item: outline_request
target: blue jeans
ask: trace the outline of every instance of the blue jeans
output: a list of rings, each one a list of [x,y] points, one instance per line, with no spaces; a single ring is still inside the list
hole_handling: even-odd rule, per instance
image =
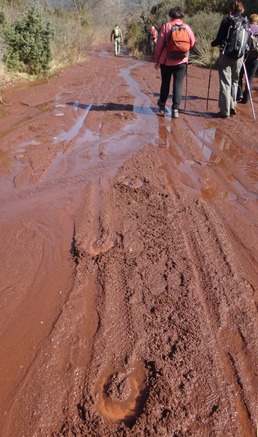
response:
[[[161,74],[161,79],[160,98],[161,102],[166,103],[169,94],[171,78],[173,74],[173,98],[172,109],[179,109],[181,103],[182,97],[182,93],[183,81],[186,73],[187,67],[187,63],[184,63],[173,66],[168,66],[164,64],[160,64]]]

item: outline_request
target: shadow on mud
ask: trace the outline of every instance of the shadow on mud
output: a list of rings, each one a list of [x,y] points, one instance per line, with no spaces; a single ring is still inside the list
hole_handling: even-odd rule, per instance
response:
[[[182,101],[188,101],[201,100],[206,101],[207,99],[206,97],[202,97],[194,95],[190,95],[186,96],[182,96]],[[209,101],[218,101],[218,99],[214,98],[209,98]],[[158,93],[154,93],[152,94],[156,97],[158,97],[161,95]],[[169,95],[168,98],[168,100],[173,98],[173,95]]]
[[[68,102],[65,104],[73,107],[77,109],[79,108],[86,111],[95,111],[99,112],[112,111],[118,111],[122,112],[126,111],[138,114],[150,115],[157,114],[161,111],[156,107],[143,107],[135,105],[129,104],[123,104],[111,102],[104,103],[100,105],[87,104],[76,102]],[[212,113],[195,111],[188,111],[183,109],[179,112],[192,116],[204,117],[207,118],[216,117],[216,114]],[[188,96],[187,98],[183,97],[183,100],[190,100],[199,99],[198,96]],[[200,98],[202,100],[207,100],[203,98]]]
[[[154,108],[148,107],[141,107],[136,105],[126,104],[121,104],[117,103],[109,102],[99,105],[89,105],[81,103],[75,102],[68,102],[65,104],[72,106],[77,109],[78,108],[82,109],[86,111],[96,111],[100,112],[111,111],[118,111],[123,112],[125,111],[139,114],[152,115],[154,111]]]

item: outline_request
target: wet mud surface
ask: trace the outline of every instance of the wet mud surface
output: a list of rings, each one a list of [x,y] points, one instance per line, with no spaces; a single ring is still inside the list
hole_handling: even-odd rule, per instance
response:
[[[4,437],[23,436],[88,436],[255,437],[257,429],[258,295],[258,155],[257,126],[254,122],[250,105],[238,105],[238,114],[225,120],[214,118],[217,111],[218,83],[217,72],[213,72],[208,113],[206,103],[209,71],[189,65],[186,97],[178,120],[171,120],[170,111],[161,117],[156,107],[161,77],[151,61],[137,61],[124,54],[115,59],[109,47],[90,54],[87,62],[65,70],[58,76],[43,83],[9,89],[3,93],[0,117],[0,202],[1,258],[0,315],[0,428]],[[253,105],[258,113],[258,82],[254,80]]]

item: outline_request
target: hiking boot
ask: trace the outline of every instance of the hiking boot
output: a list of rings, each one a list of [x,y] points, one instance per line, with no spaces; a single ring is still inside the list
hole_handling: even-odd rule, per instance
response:
[[[231,108],[230,111],[230,115],[236,115],[237,113],[237,112],[236,108]]]
[[[216,115],[216,117],[221,118],[228,118],[229,116],[229,115],[220,111],[220,113],[219,111]]]
[[[165,110],[165,103],[163,102],[159,99],[158,98],[157,105],[159,106],[160,110]]]
[[[179,116],[179,110],[177,109],[173,109],[172,112],[172,118],[178,118]]]

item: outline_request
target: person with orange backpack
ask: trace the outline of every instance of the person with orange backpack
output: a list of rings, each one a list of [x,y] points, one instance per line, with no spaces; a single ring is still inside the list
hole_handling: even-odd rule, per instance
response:
[[[160,96],[157,103],[161,111],[165,111],[166,103],[169,94],[171,78],[173,75],[173,90],[172,113],[172,118],[178,118],[179,114],[179,110],[182,98],[182,91],[183,83],[187,70],[190,49],[194,47],[195,43],[195,37],[193,32],[189,25],[185,24],[182,20],[184,16],[184,12],[181,7],[176,6],[169,11],[169,14],[171,21],[164,24],[161,28],[155,48],[155,68],[161,70],[161,79]]]

